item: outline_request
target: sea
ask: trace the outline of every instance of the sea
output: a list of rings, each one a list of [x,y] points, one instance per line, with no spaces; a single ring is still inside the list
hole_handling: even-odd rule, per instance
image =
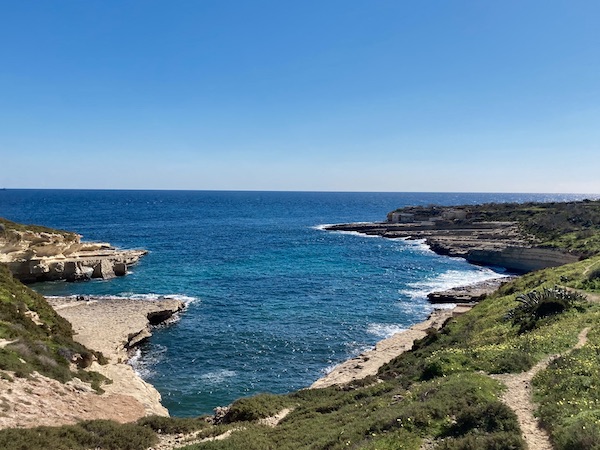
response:
[[[137,351],[130,362],[138,373],[157,388],[172,416],[185,417],[211,413],[215,407],[227,405],[238,398],[259,393],[285,393],[307,387],[339,363],[372,347],[376,342],[425,319],[433,309],[425,297],[429,292],[463,285],[503,275],[502,270],[471,265],[462,259],[436,255],[421,241],[362,236],[355,233],[323,231],[324,224],[385,220],[387,212],[408,205],[457,205],[495,202],[560,201],[599,197],[586,195],[457,193],[376,193],[209,191],[61,190],[24,190],[8,189],[0,191],[0,217],[27,224],[37,224],[73,231],[83,235],[83,240],[108,242],[119,248],[143,248],[150,252],[123,277],[104,281],[35,283],[32,288],[47,296],[78,295],[143,299],[176,298],[184,300],[188,306],[175,323],[155,329],[152,338]]]

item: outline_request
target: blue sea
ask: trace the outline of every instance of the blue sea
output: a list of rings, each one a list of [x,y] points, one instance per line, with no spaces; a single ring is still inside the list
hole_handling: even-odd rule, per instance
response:
[[[86,295],[148,298],[175,297],[188,301],[188,307],[175,324],[158,329],[132,360],[135,369],[161,392],[164,404],[173,416],[192,416],[206,413],[237,398],[263,392],[284,393],[308,386],[338,363],[369,348],[382,339],[425,318],[432,310],[425,297],[428,292],[498,276],[490,269],[470,265],[461,259],[437,256],[420,241],[391,240],[322,230],[322,224],[385,220],[386,213],[400,206],[437,204],[446,205],[491,202],[551,201],[590,198],[584,195],[405,193],[232,192],[210,191],[12,190],[1,190],[0,195],[0,216],[17,222],[38,224],[79,232],[85,240],[109,242],[118,247],[147,249],[150,253],[124,277],[106,281],[41,283],[31,286],[45,295]]]

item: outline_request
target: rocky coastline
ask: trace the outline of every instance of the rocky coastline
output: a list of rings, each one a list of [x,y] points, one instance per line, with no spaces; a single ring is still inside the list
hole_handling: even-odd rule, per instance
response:
[[[185,302],[173,299],[147,300],[68,297],[64,298],[47,298],[48,302],[58,314],[70,322],[74,332],[73,339],[91,349],[102,353],[107,361],[106,365],[95,361],[86,370],[96,372],[111,380],[101,385],[103,393],[99,395],[89,384],[76,378],[64,384],[36,373],[29,379],[15,378],[11,381],[0,379],[0,388],[5,394],[3,398],[12,405],[0,419],[0,428],[15,427],[32,427],[42,425],[52,426],[70,424],[83,420],[108,419],[123,423],[135,421],[142,417],[150,415],[168,416],[168,412],[161,403],[161,397],[157,390],[141,378],[128,363],[131,350],[152,335],[152,326],[170,321],[185,308]]]
[[[425,337],[429,329],[441,329],[448,320],[468,311],[473,306],[462,304],[449,309],[437,309],[432,312],[427,319],[389,337],[378,342],[373,349],[368,350],[353,358],[347,360],[335,366],[331,372],[314,382],[309,388],[313,389],[325,388],[335,385],[341,385],[370,376],[376,375],[380,367],[405,352],[411,350],[414,342]]]
[[[515,276],[506,276],[482,281],[465,286],[461,286],[441,291],[430,292],[427,296],[428,300],[433,304],[448,303],[467,303],[465,304],[477,303],[493,293],[504,284],[515,278]]]
[[[175,299],[145,300],[114,298],[67,298],[49,298],[48,302],[56,312],[71,323],[74,331],[73,339],[91,349],[102,353],[109,363],[104,366],[95,361],[89,369],[100,373],[113,381],[113,382],[102,387],[107,393],[129,395],[133,397],[143,405],[146,415],[168,415],[168,411],[160,403],[161,397],[154,387],[142,380],[128,363],[132,349],[152,336],[151,327],[166,322],[185,308],[185,303]]]
[[[339,224],[323,227],[329,231],[349,231],[368,235],[388,238],[421,239],[437,254],[464,258],[471,263],[479,265],[503,268],[516,273],[525,273],[549,267],[554,267],[578,261],[580,256],[558,249],[537,247],[534,239],[524,234],[516,222],[452,220],[429,220],[399,223],[384,222]]]
[[[72,281],[78,281],[96,278],[105,279],[126,275],[128,268],[138,262],[148,251],[138,249],[132,250],[118,249],[107,243],[81,242],[82,236],[74,233],[33,226],[24,226],[0,218],[0,263],[5,263],[15,278],[24,283],[61,280]]]

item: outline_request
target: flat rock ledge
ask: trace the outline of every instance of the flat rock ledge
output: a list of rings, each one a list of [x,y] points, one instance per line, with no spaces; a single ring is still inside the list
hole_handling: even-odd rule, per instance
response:
[[[427,297],[430,302],[435,304],[442,303],[477,303],[493,293],[504,284],[514,279],[514,276],[507,276],[490,279],[468,285],[441,291],[436,291],[428,294]]]
[[[123,395],[132,397],[142,406],[140,417],[147,415],[168,415],[168,411],[161,404],[161,397],[154,387],[141,379],[128,363],[130,349],[151,336],[151,326],[166,322],[185,307],[185,303],[175,299],[147,300],[125,299],[87,298],[83,299],[70,298],[49,298],[48,301],[58,313],[72,324],[74,332],[74,340],[93,350],[100,351],[110,361],[106,366],[94,362],[89,370],[97,371],[113,381],[113,384],[102,385],[106,395]]]
[[[73,233],[61,233],[26,231],[2,228],[0,232],[0,263],[6,263],[15,277],[24,283],[59,280],[78,281],[96,278],[106,279],[126,275],[128,268],[138,262],[148,251],[138,249],[134,250],[120,249],[114,247],[107,243],[81,242],[81,236]]]
[[[350,231],[363,234],[388,238],[421,239],[437,254],[464,258],[471,263],[479,265],[504,268],[517,273],[525,273],[549,267],[554,267],[578,261],[579,256],[556,249],[537,247],[531,237],[523,235],[516,222],[484,222],[444,221],[431,221],[396,223],[383,222],[339,224],[323,227],[329,231]]]

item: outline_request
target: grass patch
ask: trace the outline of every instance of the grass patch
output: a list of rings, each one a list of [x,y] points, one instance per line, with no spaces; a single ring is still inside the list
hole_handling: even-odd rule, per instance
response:
[[[590,449],[600,448],[600,330],[594,328],[589,332],[587,345],[553,361],[546,370],[540,372],[533,380],[535,398],[539,405],[538,413],[543,426],[548,429],[555,444],[558,449],[569,449],[573,448]],[[589,317],[589,321],[596,325],[600,322],[600,307],[595,306]]]
[[[28,225],[17,223],[0,217],[0,235],[4,235],[8,231],[12,230],[22,232],[28,232],[40,233],[57,234],[61,235],[71,241],[77,240],[78,236],[77,234],[68,231],[56,229],[51,228],[37,225]]]
[[[113,421],[100,420],[82,422],[76,425],[57,427],[40,427],[28,429],[10,429],[0,430],[0,447],[4,450],[68,450],[87,450],[91,449],[116,450],[145,450],[157,441],[156,434],[149,429],[135,424],[119,424]]]
[[[86,368],[95,360],[102,362],[103,358],[101,354],[91,351],[72,339],[73,332],[70,323],[56,313],[43,297],[13,278],[6,266],[0,263],[0,338],[14,341],[0,350],[0,370],[14,372],[16,377],[27,377],[34,371],[62,382],[69,381],[75,375],[70,369],[70,364],[75,363],[79,370],[77,376],[85,381],[91,381],[95,389],[100,390],[100,384],[106,380],[99,374],[85,374],[80,369]],[[41,324],[35,323],[30,316],[36,314]]]
[[[141,426],[146,427],[159,434],[172,434],[189,433],[207,428],[210,426],[205,417],[189,418],[182,418],[158,416],[150,416],[139,419],[136,423]]]
[[[281,396],[270,394],[260,394],[255,396],[236,400],[230,407],[223,420],[224,423],[228,423],[244,421],[255,421],[275,415],[284,408],[290,406],[290,401],[286,398]]]

